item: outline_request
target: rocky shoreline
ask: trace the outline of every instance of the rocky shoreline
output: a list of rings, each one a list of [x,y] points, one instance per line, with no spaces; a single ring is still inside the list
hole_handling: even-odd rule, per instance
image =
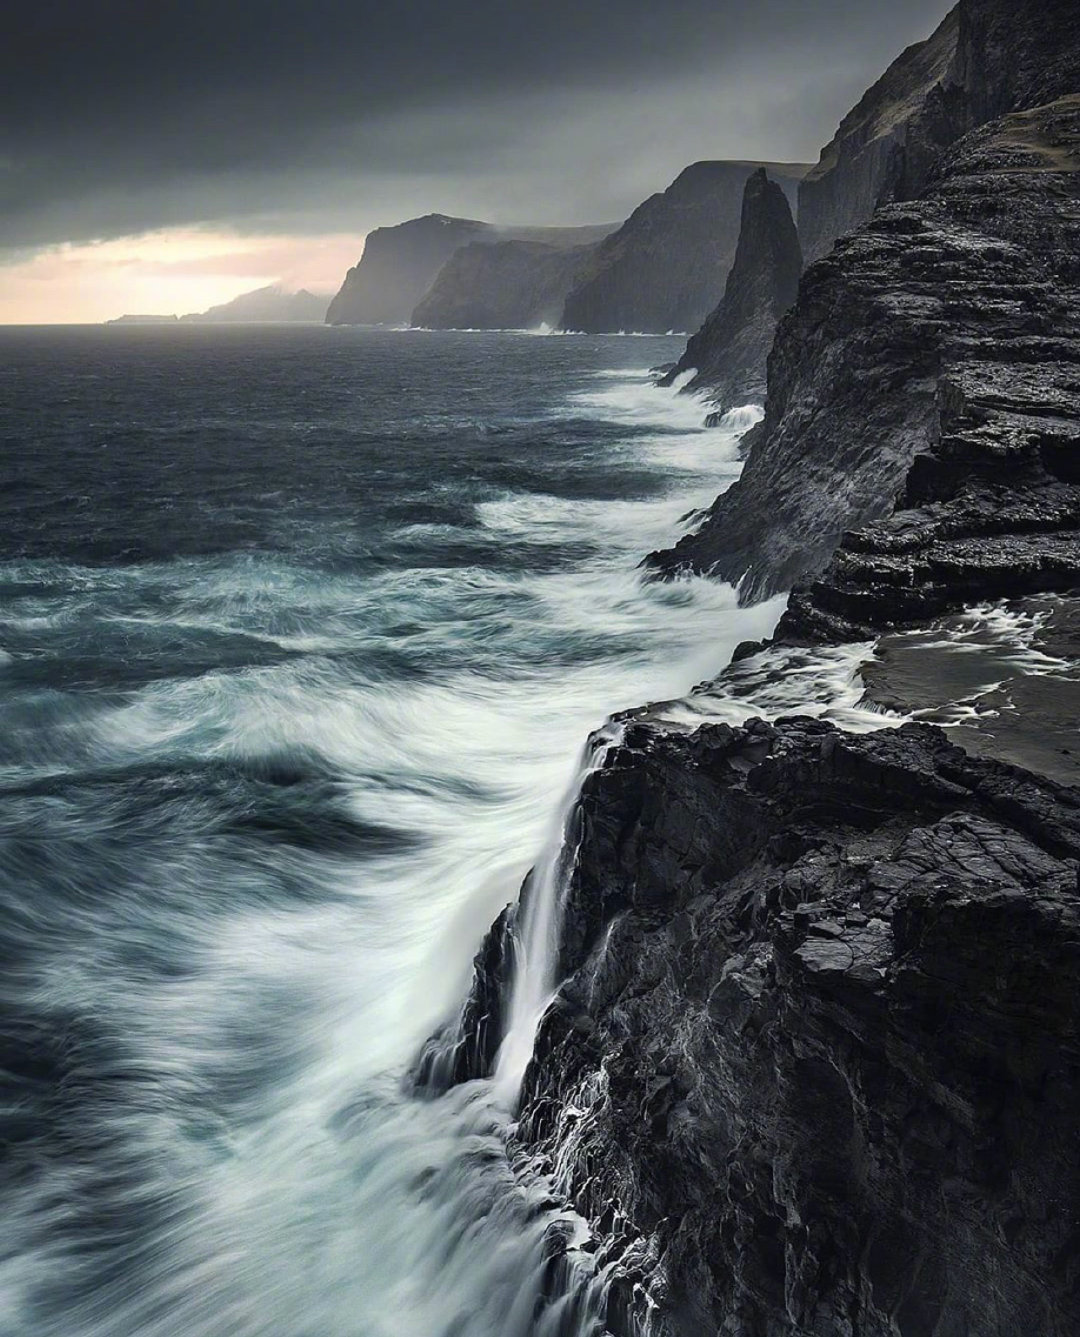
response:
[[[1058,0],[1011,8],[998,0],[964,0],[928,43],[906,54],[847,120],[806,187],[818,196],[812,259],[768,355],[768,399],[741,480],[716,501],[698,531],[648,561],[659,576],[707,572],[735,582],[746,601],[795,587],[773,643],[744,647],[714,692],[747,672],[784,674],[798,647],[877,646],[866,680],[868,706],[907,712],[928,706],[932,679],[964,674],[932,656],[957,628],[942,620],[974,605],[1055,595],[1056,605],[1029,614],[1056,637],[1021,688],[1006,673],[972,693],[1026,713],[994,733],[960,722],[979,756],[924,722],[854,734],[807,714],[730,724],[646,711],[622,720],[622,738],[585,782],[571,816],[576,854],[563,882],[555,998],[543,1018],[521,1092],[511,1144],[586,1221],[610,1281],[606,1328],[617,1337],[1031,1335],[1066,1337],[1080,1330],[1080,792],[1070,738],[1080,711],[1075,611],[1080,559],[1080,11]],[[416,1081],[429,1094],[494,1072],[534,877],[485,939],[462,1020],[426,1050]],[[730,350],[760,313],[751,301],[737,321],[713,318],[713,334]],[[829,251],[823,234],[843,217],[863,224]],[[711,385],[730,396],[730,360],[718,359]],[[755,289],[775,292],[760,254]]]

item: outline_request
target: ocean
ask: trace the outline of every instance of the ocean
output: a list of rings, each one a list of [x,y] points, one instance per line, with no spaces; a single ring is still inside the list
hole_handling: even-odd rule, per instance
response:
[[[614,711],[681,696],[724,666],[737,642],[769,634],[784,601],[741,610],[731,587],[702,579],[644,582],[640,557],[670,542],[740,470],[737,441],[753,410],[706,430],[700,401],[654,387],[648,370],[681,352],[680,339],[405,332],[313,327],[133,328],[0,330],[0,787],[0,878],[3,1216],[0,1220],[0,1334],[15,1337],[541,1337],[603,1333],[603,1276],[590,1267],[586,1234],[541,1176],[517,1173],[505,1154],[514,1082],[474,1083],[435,1101],[411,1096],[407,1078],[425,1039],[459,1008],[483,932],[557,838],[589,735]],[[575,1235],[581,1267],[555,1284],[544,1240],[554,1231]]]

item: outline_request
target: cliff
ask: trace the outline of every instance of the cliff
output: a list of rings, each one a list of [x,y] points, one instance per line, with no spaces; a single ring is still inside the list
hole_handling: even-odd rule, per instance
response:
[[[1012,0],[962,0],[927,41],[904,52],[844,120],[816,166],[807,173],[799,194],[799,227],[805,257],[809,263],[826,254],[835,239],[866,221],[879,203],[914,198],[923,192],[943,150],[974,129],[1005,114],[1042,105],[1076,91],[1080,14],[1073,0],[1044,0],[1019,6]]]
[[[495,238],[496,230],[488,223],[433,214],[394,226],[375,229],[367,236],[361,261],[348,272],[340,290],[330,303],[325,317],[328,324],[408,324],[413,311],[445,263],[458,248],[483,238]]]
[[[512,240],[489,244],[471,244],[456,251],[437,276],[434,283],[412,314],[412,325],[440,329],[519,329],[558,324],[566,297],[596,248],[589,246],[561,249],[536,241]]]
[[[802,267],[801,249],[787,198],[780,187],[768,179],[764,168],[749,176],[744,191],[739,238],[733,264],[721,303],[689,341],[681,359],[664,381],[668,384],[691,368],[697,372],[687,388],[707,391],[720,413],[741,403],[765,401],[767,359],[778,321],[795,300]]]
[[[1075,875],[1080,847],[1080,793],[996,762],[972,759],[927,725],[854,737],[809,719],[737,729],[713,724],[688,735],[637,725],[584,787],[579,805],[580,850],[565,902],[559,975],[565,982],[542,1024],[524,1086],[517,1139],[558,1173],[558,1184],[593,1227],[614,1270],[607,1325],[629,1335],[647,1311],[662,1337],[696,1337],[705,1332],[923,1337],[930,1332],[1068,1335],[1080,1326],[1080,1256],[1072,1223],[1080,1180],[1074,1113],[1080,1094],[1080,906]],[[504,918],[478,957],[471,1018],[496,1015],[513,956]],[[457,1078],[483,1075],[491,1054],[480,1044],[459,1052]]]
[[[645,710],[621,720],[622,739],[586,778],[568,824],[566,879],[559,882],[558,989],[540,1024],[511,1133],[511,1151],[581,1213],[592,1233],[582,1244],[609,1279],[605,1326],[618,1337],[698,1337],[705,1332],[782,1337],[924,1337],[933,1334],[1067,1337],[1080,1330],[1080,1162],[1075,1117],[1080,1091],[1080,790],[988,757],[973,758],[927,724],[853,736],[809,717],[677,728]],[[1080,586],[1080,93],[1060,90],[1080,69],[1080,10],[1048,0],[1010,9],[994,0],[964,0],[955,16],[956,52],[940,95],[957,125],[983,119],[947,144],[907,132],[895,179],[919,191],[888,204],[805,273],[768,358],[768,405],[740,482],[715,503],[702,529],[652,561],[668,573],[685,567],[739,581],[748,599],[799,582],[774,643],[749,661],[782,683],[800,643],[874,638],[886,627],[921,626],[929,649],[945,612],[973,603]],[[533,876],[484,940],[461,1023],[426,1051],[417,1079],[430,1092],[493,1072],[531,902],[553,879]],[[1069,676],[1050,724],[1072,730],[1075,674]],[[896,645],[877,676],[903,675]],[[1076,774],[1070,741],[1056,760]]]
[[[892,191],[908,136],[931,98],[951,76],[957,52],[959,12],[954,8],[930,38],[905,50],[841,122],[835,136],[822,151],[819,163],[808,171],[799,188],[799,235],[807,264],[828,253],[836,239],[867,221],[880,201]]]
[[[280,285],[275,284],[242,294],[230,302],[214,306],[203,312],[184,315],[179,319],[186,323],[224,323],[235,322],[265,323],[296,322],[321,323],[325,319],[329,299],[304,289],[290,293]]]
[[[566,329],[593,332],[659,332],[696,330],[722,297],[737,248],[745,183],[763,165],[792,201],[805,166],[798,164],[763,164],[747,162],[701,162],[688,167],[665,192],[652,196],[636,209],[624,225],[601,244],[584,276],[567,297],[560,324]]]
[[[706,570],[738,583],[747,600],[828,574],[816,598],[852,627],[915,620],[967,601],[1070,587],[1077,582],[1077,441],[1080,436],[1080,99],[1074,97],[991,123],[953,147],[923,199],[887,207],[804,275],[795,307],[781,323],[769,362],[769,394],[765,421],[740,480],[716,501],[700,531],[648,560],[662,571]],[[801,594],[793,602],[804,622],[811,614]]]

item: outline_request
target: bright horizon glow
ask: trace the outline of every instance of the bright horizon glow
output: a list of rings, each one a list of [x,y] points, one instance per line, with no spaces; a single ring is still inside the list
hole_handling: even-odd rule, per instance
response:
[[[302,287],[317,292],[336,293],[348,269],[362,254],[363,239],[353,234],[327,234],[319,236],[252,235],[179,226],[106,241],[53,246],[20,263],[0,268],[0,324],[67,324],[98,323],[126,314],[182,315],[227,302],[245,292],[278,282],[291,291]]]

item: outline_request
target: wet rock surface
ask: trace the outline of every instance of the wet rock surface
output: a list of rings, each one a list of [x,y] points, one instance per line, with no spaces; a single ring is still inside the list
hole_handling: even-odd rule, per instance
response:
[[[802,268],[802,256],[792,214],[783,190],[761,169],[749,177],[744,190],[739,242],[721,303],[690,340],[681,359],[661,383],[670,385],[677,376],[693,368],[696,373],[687,388],[707,392],[719,413],[748,402],[765,402],[767,358],[779,319],[795,300]]]
[[[747,600],[812,580],[812,588],[797,590],[780,632],[786,638],[853,640],[887,627],[909,625],[975,601],[1069,589],[1080,582],[1078,447],[1080,427],[1080,96],[999,120],[974,132],[949,152],[925,198],[887,207],[804,275],[795,308],[782,320],[770,359],[767,412],[741,479],[716,502],[700,530],[648,561],[662,572],[699,569],[739,582]]]
[[[975,754],[993,756],[1069,784],[1080,783],[1080,598],[1022,600],[1004,610],[1004,618],[1015,619],[1012,628],[994,625],[1002,619],[996,610],[945,619],[924,629],[888,634],[877,641],[873,654],[859,669],[867,704],[943,725],[951,739]]]
[[[611,1249],[636,1263],[617,1267],[609,1324],[623,1333],[650,1308],[659,1333],[696,1337],[704,1332],[834,1334],[1031,1333],[1064,1337],[1080,1329],[1080,1183],[1075,1114],[1080,1096],[1080,793],[999,763],[971,758],[928,725],[853,737],[819,721],[793,718],[777,725],[707,726],[688,736],[638,724],[582,790],[582,847],[567,899],[560,970],[566,982],[543,1022],[523,1092],[518,1140],[554,1170],[557,1182]],[[498,927],[478,960],[474,1016],[498,997],[507,941]]]

